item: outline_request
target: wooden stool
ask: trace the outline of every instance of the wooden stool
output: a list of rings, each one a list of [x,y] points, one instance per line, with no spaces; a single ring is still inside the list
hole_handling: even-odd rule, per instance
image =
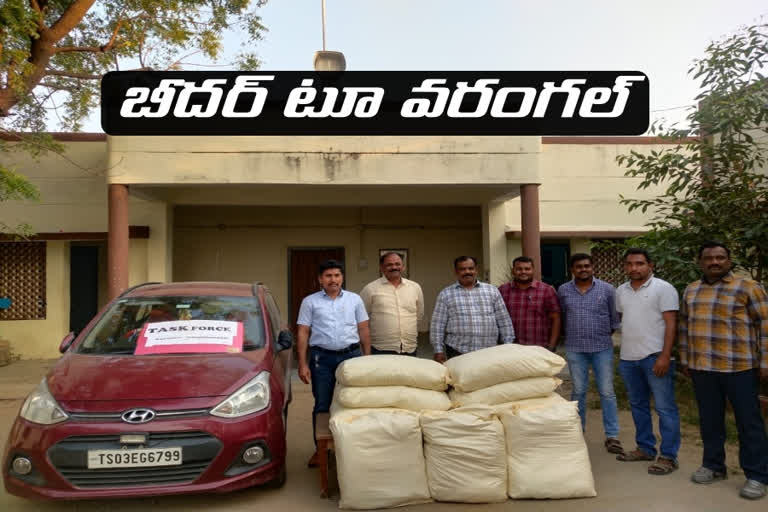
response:
[[[334,441],[329,426],[330,413],[318,413],[316,417],[316,430],[317,450],[319,459],[320,479],[320,498],[329,498],[328,487],[329,459],[329,451],[334,449]]]

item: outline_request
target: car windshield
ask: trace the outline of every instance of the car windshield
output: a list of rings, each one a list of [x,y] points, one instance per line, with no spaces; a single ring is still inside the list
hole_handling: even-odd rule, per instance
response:
[[[120,299],[105,313],[79,346],[76,353],[85,354],[134,354],[138,337],[144,325],[148,323],[184,320],[217,320],[242,322],[244,329],[243,350],[252,350],[265,346],[265,334],[262,314],[258,299],[253,297],[208,296],[204,297],[172,296],[160,297],[136,297]]]

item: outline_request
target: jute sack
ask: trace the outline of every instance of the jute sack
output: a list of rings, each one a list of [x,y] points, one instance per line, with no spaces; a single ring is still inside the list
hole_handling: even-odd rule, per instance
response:
[[[563,381],[554,377],[532,377],[499,384],[467,393],[455,390],[450,390],[449,395],[453,407],[458,407],[475,404],[482,404],[493,405],[531,398],[546,396],[553,392]]]
[[[346,410],[336,414],[330,421],[330,428],[334,438],[340,494],[339,507],[343,509],[371,509],[395,507],[431,501],[427,482],[425,462],[418,414],[410,411],[384,409],[360,411]]]
[[[526,409],[532,409],[551,406],[565,403],[568,401],[557,393],[553,392],[543,397],[532,398],[498,404],[493,406],[494,413],[498,415],[504,412],[514,412],[515,410]]]
[[[403,386],[384,386],[354,387],[340,386],[337,383],[339,404],[345,408],[381,408],[388,407],[408,410],[416,412],[424,410],[447,410],[451,408],[451,401],[445,392],[421,389]]]
[[[398,355],[381,354],[348,359],[338,366],[336,373],[336,381],[345,386],[361,387],[370,386],[406,386],[423,389],[442,391],[447,390],[448,371],[445,366],[432,360]]]
[[[568,402],[548,407],[515,410],[500,413],[500,417],[505,430],[508,470],[508,493],[511,498],[537,498],[541,499],[562,498],[592,497],[596,494],[589,456],[583,436],[576,402]]]
[[[449,359],[445,364],[449,372],[449,381],[455,389],[464,392],[469,392],[506,382],[532,377],[555,376],[563,369],[566,363],[563,358],[542,347],[513,344],[505,344],[482,349]]]
[[[433,499],[440,501],[471,503],[484,503],[501,502],[507,500],[507,475],[504,432],[500,421],[494,416],[489,406],[471,406],[444,412],[430,411],[421,414],[420,419],[424,441],[424,449],[429,490]]]

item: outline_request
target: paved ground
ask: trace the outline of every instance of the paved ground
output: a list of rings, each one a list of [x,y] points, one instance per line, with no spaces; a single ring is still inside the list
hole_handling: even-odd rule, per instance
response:
[[[603,450],[599,411],[589,411],[587,440],[599,496],[589,499],[541,501],[523,500],[490,505],[429,504],[399,509],[423,512],[462,511],[467,510],[492,512],[501,511],[527,512],[532,511],[601,511],[642,512],[694,510],[698,512],[720,512],[735,509],[746,512],[767,510],[768,499],[752,502],[740,499],[737,494],[743,482],[743,476],[733,475],[729,480],[709,486],[697,486],[688,480],[690,473],[698,467],[701,449],[693,441],[685,441],[680,454],[681,469],[672,475],[661,477],[647,475],[644,463],[620,463]],[[82,502],[36,502],[17,498],[0,491],[0,511],[129,511],[141,509],[171,511],[252,511],[256,505],[263,510],[297,511],[314,510],[335,510],[338,502],[318,499],[317,470],[307,469],[304,464],[312,449],[310,412],[312,399],[308,387],[294,381],[294,400],[289,416],[288,440],[289,444],[288,483],[280,490],[251,489],[227,495],[213,495]],[[10,427],[24,397],[38,382],[52,361],[22,361],[0,368],[0,442],[4,444]],[[633,445],[631,419],[628,413],[621,412],[622,440],[627,447]]]

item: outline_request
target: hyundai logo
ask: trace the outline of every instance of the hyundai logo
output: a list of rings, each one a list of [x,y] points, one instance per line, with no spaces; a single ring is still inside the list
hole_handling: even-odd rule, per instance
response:
[[[153,410],[149,409],[133,409],[127,411],[123,413],[121,417],[123,421],[128,423],[135,424],[139,424],[148,422],[155,418],[156,414]]]

